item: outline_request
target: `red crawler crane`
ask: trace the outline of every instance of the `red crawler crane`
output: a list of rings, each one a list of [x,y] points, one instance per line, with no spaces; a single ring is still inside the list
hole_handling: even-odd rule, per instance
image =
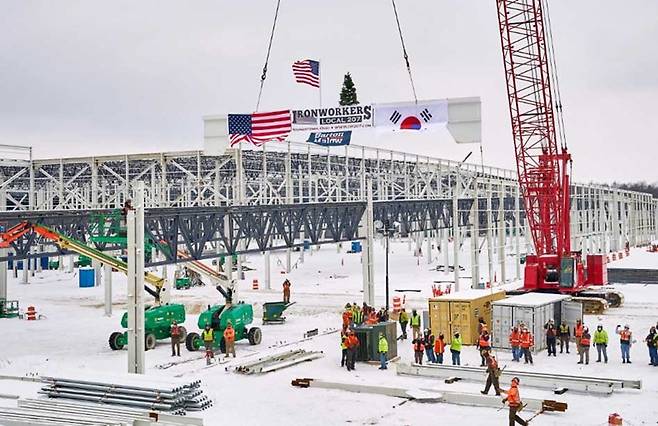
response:
[[[556,128],[556,122],[561,125],[561,116],[556,117],[555,109],[561,110],[555,75],[550,75],[555,66],[551,59],[550,28],[543,8],[545,0],[496,0],[507,88],[519,183],[529,227],[534,242],[536,254],[526,256],[524,290],[529,291],[541,291],[567,293],[581,293],[587,286],[607,284],[606,255],[588,255],[586,269],[580,252],[572,252],[570,244],[570,200],[568,167],[571,161],[564,137],[558,149],[558,136],[564,136]],[[593,290],[586,295],[597,295]]]

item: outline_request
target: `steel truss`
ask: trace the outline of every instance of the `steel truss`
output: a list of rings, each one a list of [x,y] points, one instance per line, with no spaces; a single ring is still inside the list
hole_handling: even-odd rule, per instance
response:
[[[528,242],[522,203],[517,207],[514,202],[519,196],[515,171],[467,164],[423,156],[356,146],[329,149],[308,144],[289,142],[281,144],[267,144],[256,150],[240,149],[230,150],[222,156],[206,156],[200,151],[39,160],[5,158],[0,163],[0,211],[49,211],[53,215],[68,211],[118,208],[126,198],[132,198],[136,182],[144,181],[146,185],[146,204],[150,209],[227,207],[236,205],[263,206],[322,203],[364,202],[366,177],[372,181],[374,201],[406,200],[395,205],[395,215],[400,216],[408,232],[431,234],[433,230],[450,228],[452,213],[451,201],[457,194],[459,223],[472,223],[475,213],[480,217],[478,234],[492,231],[510,236],[519,234]],[[646,194],[592,185],[571,185],[572,247],[588,252],[605,252],[621,249],[627,240],[631,245],[639,245],[656,238],[658,202]],[[235,220],[248,221],[262,231],[263,218],[238,216]],[[498,228],[499,198],[504,198],[502,212],[505,219],[503,229]],[[263,243],[263,237],[252,236],[250,241]],[[316,224],[308,229],[309,234],[320,225]],[[375,219],[381,215],[376,207]]]

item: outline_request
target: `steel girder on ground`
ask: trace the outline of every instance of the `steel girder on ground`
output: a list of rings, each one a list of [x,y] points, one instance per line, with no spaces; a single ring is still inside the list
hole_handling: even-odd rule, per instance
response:
[[[272,206],[268,205],[220,207],[154,208],[145,210],[145,234],[160,245],[160,260],[153,260],[147,266],[179,262],[175,253],[181,248],[188,252],[196,260],[216,257],[220,254],[259,252],[301,246],[307,239],[313,244],[335,243],[360,239],[359,228],[366,206],[366,202],[344,202],[340,203],[319,204],[311,203]],[[443,199],[439,200],[403,200],[375,202],[374,220],[400,221],[400,230],[402,237],[411,233],[452,228],[452,200]],[[0,213],[0,225],[7,229],[22,221],[45,225],[65,235],[86,243],[100,250],[119,250],[118,245],[93,243],[89,237],[94,234],[99,216],[108,216],[113,210],[90,210],[68,211],[7,212]],[[43,240],[34,233],[28,233],[12,244],[14,260],[44,256],[36,251],[39,246],[53,246],[52,242]],[[459,199],[458,226],[468,228],[472,226],[472,199]],[[487,215],[480,215],[480,229],[485,229],[487,222]],[[514,203],[514,199],[505,199],[505,204]],[[486,204],[487,199],[480,199],[479,204]],[[51,254],[63,254],[57,249]],[[498,200],[493,198],[493,204],[498,205]],[[492,220],[498,221],[497,213]]]

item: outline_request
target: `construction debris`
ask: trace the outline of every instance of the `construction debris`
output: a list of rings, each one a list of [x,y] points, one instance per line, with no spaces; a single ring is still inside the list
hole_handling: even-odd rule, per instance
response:
[[[609,378],[580,376],[564,375],[553,373],[543,373],[523,371],[515,371],[504,369],[501,374],[500,381],[509,381],[515,376],[520,378],[525,386],[552,389],[555,393],[560,394],[568,390],[580,392],[610,394],[613,390],[622,388],[641,389],[641,381]],[[458,380],[463,380],[481,382],[485,379],[486,369],[481,367],[455,366],[435,364],[429,365],[408,364],[398,363],[396,366],[398,375],[406,375],[428,377],[446,377],[446,383],[452,383]]]
[[[142,424],[156,424],[166,426],[203,426],[203,420],[199,418],[166,414],[151,411],[97,404],[42,399],[18,399],[17,408],[5,407],[0,407],[0,424],[59,425],[86,425],[97,426],[104,425],[118,426]]]
[[[307,351],[300,349],[296,350],[292,350],[260,358],[254,361],[241,364],[235,367],[235,371],[244,374],[259,374],[266,373],[295,365],[304,362],[320,358],[324,356],[321,351]]]
[[[203,394],[200,381],[177,381],[169,379],[165,381],[139,375],[126,375],[117,377],[102,379],[97,379],[85,377],[59,377],[41,376],[41,381],[44,385],[39,393],[52,398],[59,398],[113,405],[118,405],[183,414],[187,411],[199,411],[211,407],[213,402]]]
[[[447,403],[461,405],[499,408],[501,404],[499,397],[457,392],[440,391],[432,389],[408,389],[393,387],[330,382],[308,378],[300,378],[292,381],[292,386],[303,388],[313,387],[318,388],[343,390],[351,392],[376,394],[423,402]],[[567,411],[567,404],[556,401],[524,398],[523,400],[526,408],[534,412],[547,412],[551,411],[562,412]]]

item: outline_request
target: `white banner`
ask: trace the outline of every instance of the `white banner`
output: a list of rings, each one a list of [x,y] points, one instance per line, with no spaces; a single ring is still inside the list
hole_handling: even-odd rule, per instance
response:
[[[420,131],[431,130],[436,127],[445,125],[448,121],[448,100],[426,100],[428,101],[390,103],[374,104],[374,126],[379,131]]]

